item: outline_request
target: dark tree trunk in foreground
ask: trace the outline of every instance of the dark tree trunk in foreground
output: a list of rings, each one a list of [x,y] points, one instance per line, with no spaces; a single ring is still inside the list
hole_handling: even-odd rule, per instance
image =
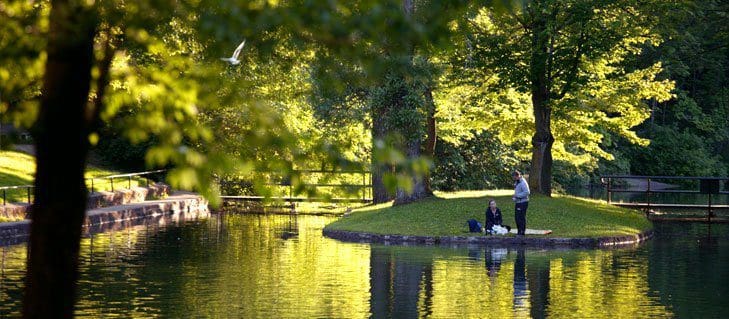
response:
[[[433,161],[435,157],[435,150],[437,138],[435,111],[436,110],[431,88],[427,86],[424,93],[427,112],[427,135],[424,150],[424,155],[428,157]],[[428,196],[433,195],[431,175],[429,170],[424,179],[425,191]]]
[[[529,178],[529,184],[531,191],[551,196],[552,147],[554,140],[551,130],[551,119],[550,90],[548,61],[549,57],[548,46],[549,37],[546,20],[540,13],[536,13],[532,27],[532,49],[530,65],[530,73],[531,91],[535,124],[535,133],[532,139],[532,153],[531,168]]]
[[[82,224],[85,212],[87,193],[84,181],[85,160],[88,150],[87,124],[84,120],[91,78],[92,52],[96,21],[93,12],[78,2],[58,0],[51,3],[49,39],[47,46],[48,54],[38,121],[34,130],[37,166],[35,181],[35,203],[33,208],[23,312],[25,318],[72,318],[76,296],[77,266]]]

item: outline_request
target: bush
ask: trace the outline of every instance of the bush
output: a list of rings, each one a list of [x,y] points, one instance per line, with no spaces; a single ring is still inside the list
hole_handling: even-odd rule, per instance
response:
[[[487,132],[483,132],[457,146],[447,142],[439,140],[436,145],[435,156],[435,167],[432,176],[433,189],[446,191],[505,188],[512,187],[510,172],[519,164],[513,151]]]
[[[727,168],[719,156],[713,154],[707,150],[704,140],[700,137],[686,131],[680,132],[670,127],[657,126],[653,132],[654,137],[648,147],[635,149],[631,157],[631,173],[638,175],[694,176],[726,176]]]
[[[148,141],[137,144],[133,144],[116,132],[107,131],[103,132],[99,142],[93,150],[94,153],[104,164],[123,171],[142,171],[148,168],[145,163],[145,155],[150,146],[154,144],[154,141]]]
[[[219,177],[218,181],[220,188],[221,194],[229,196],[241,196],[254,195],[253,183],[249,180],[235,176],[227,175],[225,176]]]

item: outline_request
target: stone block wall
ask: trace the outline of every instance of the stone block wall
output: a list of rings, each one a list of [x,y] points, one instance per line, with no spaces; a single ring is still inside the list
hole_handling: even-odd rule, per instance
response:
[[[7,219],[14,220],[18,220],[25,219],[29,210],[30,205],[26,203],[8,203],[5,205],[0,205],[0,217]]]
[[[171,190],[170,186],[163,184],[152,184],[148,187],[137,187],[130,189],[120,189],[113,192],[94,192],[89,194],[87,205],[87,209],[94,209],[106,207],[134,203],[139,203],[148,200],[164,198],[170,194]],[[9,219],[16,219],[18,220],[28,218],[31,209],[31,205],[24,203],[9,203],[5,205],[0,205],[0,216]]]
[[[153,184],[148,187],[137,187],[130,189],[122,189],[111,192],[104,191],[91,193],[89,196],[87,204],[87,209],[93,209],[112,206],[134,203],[138,203],[147,200],[164,198],[170,194],[170,186],[163,184]]]

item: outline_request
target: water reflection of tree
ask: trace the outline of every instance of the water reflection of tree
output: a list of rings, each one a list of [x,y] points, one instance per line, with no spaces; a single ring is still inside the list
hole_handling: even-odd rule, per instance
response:
[[[25,276],[25,261],[27,258],[27,250],[25,245],[14,245],[12,246],[0,246],[0,318],[4,318],[8,317],[13,318],[20,316],[20,310],[23,291],[22,281]]]
[[[544,318],[549,284],[549,266],[540,258],[527,264],[526,252],[523,248],[510,251],[506,248],[482,247],[469,247],[466,252],[467,260],[460,259],[458,253],[464,250],[451,251],[440,248],[372,246],[370,271],[370,315],[375,318],[418,317],[439,317],[443,316],[485,318],[497,318],[507,316]],[[501,272],[502,265],[506,267],[506,271]]]
[[[729,287],[726,283],[726,278],[729,278],[729,232],[729,224],[667,223],[655,223],[655,237],[649,244],[638,251],[642,260],[649,260],[647,264],[648,289],[652,296],[671,309],[677,318],[712,318],[725,317],[727,312],[726,299],[729,294]]]
[[[535,318],[542,318],[546,317],[546,308],[549,301],[548,299],[550,287],[550,275],[549,260],[544,258],[533,258],[534,260],[529,261],[528,267],[528,271],[526,275],[529,284],[530,306],[530,317]]]
[[[418,317],[419,312],[421,317],[432,314],[433,285],[432,272],[432,262],[425,260],[413,260],[409,258],[398,259],[396,252],[388,247],[373,246],[371,251],[370,266],[370,315],[374,318],[401,318]]]

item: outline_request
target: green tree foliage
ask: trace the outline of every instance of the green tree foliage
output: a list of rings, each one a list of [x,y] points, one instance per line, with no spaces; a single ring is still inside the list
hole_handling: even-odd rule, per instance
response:
[[[458,146],[446,141],[441,141],[436,145],[434,169],[432,176],[434,188],[447,191],[509,188],[514,184],[509,172],[519,163],[511,148],[504,145],[488,131],[484,131],[459,142]]]
[[[415,28],[417,36],[410,39],[381,37],[375,42],[365,44],[365,50],[383,56],[382,64],[367,72],[367,62],[333,60],[326,52],[319,52],[319,66],[315,73],[317,95],[314,99],[319,116],[343,122],[364,120],[371,132],[374,197],[375,202],[383,202],[390,199],[385,186],[402,185],[396,196],[396,203],[406,203],[428,195],[426,183],[428,165],[420,156],[424,140],[430,143],[426,149],[432,151],[435,129],[429,129],[427,118],[432,118],[432,103],[430,93],[436,72],[427,57],[435,48],[442,47],[451,31],[449,25],[461,11],[461,4],[444,4],[433,1],[403,1],[398,21],[390,21],[389,25],[402,24],[401,28]],[[391,151],[396,148],[406,155],[402,158]]]
[[[47,18],[49,7],[46,2],[10,1],[0,4],[0,32],[3,36],[0,40],[0,91],[0,122],[13,122],[18,126],[29,126],[34,121],[37,114],[37,100],[41,84],[42,67],[45,60],[44,47],[46,42],[45,37],[48,27]]]
[[[654,136],[646,150],[641,150],[632,156],[632,171],[647,175],[684,176],[726,176],[727,172],[726,166],[722,162],[721,155],[713,153],[707,149],[709,145],[700,137],[690,133],[682,132],[678,128],[659,126],[653,129]]]
[[[499,88],[512,88],[518,92],[530,95],[532,116],[529,120],[534,122],[530,183],[536,191],[549,194],[551,189],[552,148],[556,160],[565,160],[576,165],[596,165],[599,158],[612,159],[610,155],[600,145],[606,132],[613,132],[635,143],[647,144],[646,140],[640,138],[630,129],[643,122],[649,115],[649,109],[645,101],[652,99],[663,101],[671,98],[672,81],[655,79],[662,69],[659,62],[645,68],[632,70],[626,68],[626,62],[639,54],[644,44],[656,43],[660,40],[651,30],[651,22],[641,11],[646,4],[628,1],[532,1],[523,9],[504,14],[496,14],[483,8],[470,19],[466,27],[466,42],[453,64],[463,69],[465,74],[475,74],[468,81],[480,85],[492,78]],[[520,125],[512,121],[507,126]]]
[[[637,174],[648,174],[669,175],[673,174],[690,175],[722,174],[729,166],[729,102],[729,46],[729,29],[725,23],[729,12],[729,5],[722,1],[685,1],[657,6],[653,13],[663,22],[658,30],[666,40],[660,46],[647,48],[644,59],[660,59],[663,63],[666,75],[676,81],[676,99],[652,105],[653,116],[640,127],[641,135],[652,140],[656,144],[646,148],[636,148],[630,153],[631,171]],[[655,160],[653,167],[646,165],[645,159]],[[672,160],[668,154],[674,154],[678,159]],[[675,138],[677,142],[669,142]]]

